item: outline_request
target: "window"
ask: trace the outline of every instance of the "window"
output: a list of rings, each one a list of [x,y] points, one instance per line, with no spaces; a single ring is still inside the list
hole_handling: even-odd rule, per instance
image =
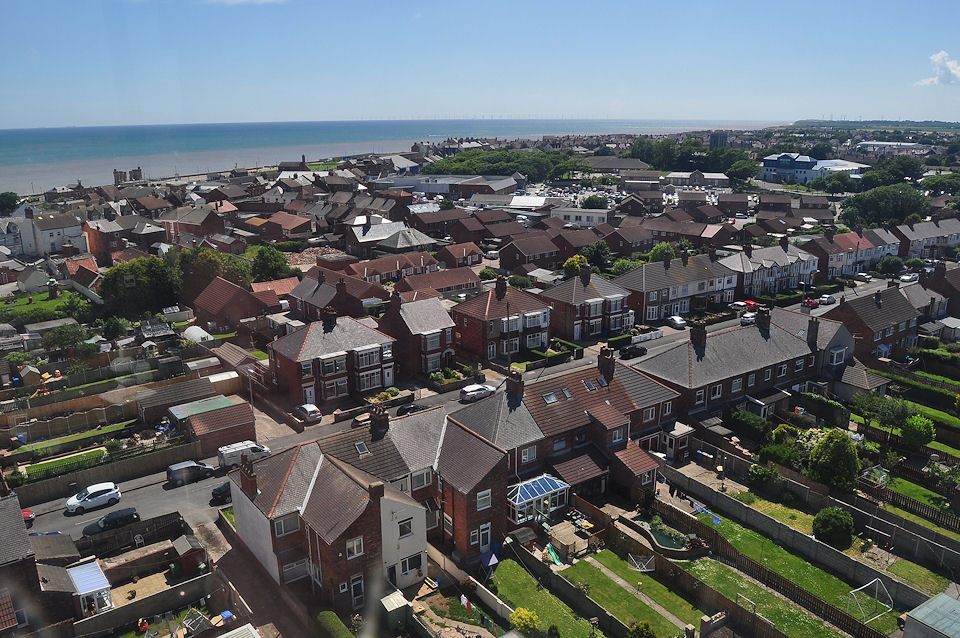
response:
[[[392,358],[392,343],[387,343],[382,345],[382,355],[384,359]]]
[[[526,334],[526,346],[528,349],[537,347],[541,345],[541,333],[537,332],[537,333]]]
[[[438,518],[439,512],[434,499],[428,499],[420,503],[425,507],[426,523],[426,530],[430,530],[435,529],[438,525]]]
[[[764,372],[764,381],[768,381],[771,379],[772,369],[766,369]]]
[[[800,359],[795,362],[795,372],[803,371],[802,370],[804,366],[804,362],[803,359]]]
[[[363,554],[363,541],[362,536],[351,539],[346,542],[346,551],[347,559],[349,560]]]
[[[551,404],[557,402],[558,398],[555,393],[552,392],[541,395],[546,404]]]
[[[477,493],[477,511],[481,511],[486,509],[491,506],[491,490],[487,489]]]
[[[567,387],[561,389],[562,392],[564,396],[568,399],[572,397],[572,393]]]
[[[748,375],[747,384],[748,387],[753,387],[755,383],[755,377],[756,377],[755,373],[752,373]]]
[[[531,447],[524,448],[521,452],[521,463],[528,463],[536,459],[536,446],[529,446]]]
[[[439,370],[440,366],[440,353],[434,353],[436,354],[431,354],[426,357],[426,366],[428,372],[433,372]]]
[[[597,377],[595,380],[597,386],[601,387],[605,387],[609,386],[607,381],[604,377]]]
[[[525,326],[529,328],[530,327],[537,327],[541,325],[541,315],[538,311],[537,313],[529,314],[525,315]]]
[[[359,374],[360,382],[360,388],[361,392],[374,388],[381,387],[380,377],[381,373],[380,370],[374,370],[372,371],[366,372]]]
[[[722,394],[722,384],[717,384],[711,387],[711,399],[719,399]]]
[[[366,351],[357,353],[357,363],[358,367],[367,367],[378,364],[380,360],[380,353],[379,349],[372,349]]]
[[[556,452],[562,451],[566,446],[566,442],[565,437],[562,436],[555,439],[553,443],[553,451]]]
[[[737,378],[732,380],[731,385],[731,393],[739,393],[742,389],[742,378]]]
[[[672,401],[668,401],[663,404],[663,408],[662,413],[664,417],[668,416],[673,413],[672,412]]]
[[[337,396],[342,396],[347,394],[347,379],[341,379],[337,381]]]
[[[300,364],[301,368],[301,377],[311,377],[313,374],[312,362],[303,362]]]
[[[657,291],[651,291],[649,294],[649,300],[652,302],[657,301],[657,297],[658,295]]]
[[[846,347],[837,347],[830,350],[830,365],[836,365],[842,363],[845,359],[845,355]]]
[[[898,327],[898,331],[904,331],[907,327],[907,321],[904,321],[900,323]]]
[[[620,443],[623,439],[623,428],[617,428],[612,431],[611,440],[612,443]]]
[[[448,514],[445,513],[443,516],[444,525],[443,526],[444,533],[448,535],[452,535],[454,530],[452,517]]]
[[[519,351],[519,338],[514,337],[516,338],[506,339],[501,342],[501,352],[505,354],[510,353],[515,353]]]
[[[391,482],[391,485],[397,489],[397,490],[405,493],[409,493],[408,486],[408,478],[406,476],[398,480]]]
[[[777,374],[778,378],[781,377],[785,376],[787,372],[787,365],[785,364],[780,364],[777,369]]]
[[[293,533],[299,530],[299,520],[298,515],[291,515],[274,521],[275,537],[281,537]]]
[[[583,382],[586,387],[588,391],[592,391],[596,390],[596,386],[594,384],[591,380],[584,380]]]
[[[401,573],[407,573],[412,571],[421,569],[422,565],[422,553],[418,553],[401,560]]]
[[[479,544],[479,529],[470,531],[470,544],[475,545]]]
[[[909,326],[911,327],[915,327],[917,324],[917,319],[915,318],[911,318],[909,322]]]
[[[655,407],[644,408],[643,415],[643,422],[655,420],[656,416],[656,411]]]
[[[583,430],[578,430],[575,435],[575,444],[579,445],[587,441],[587,433]]]
[[[412,474],[412,489],[417,490],[429,485],[432,483],[432,472],[429,468]]]
[[[697,390],[696,395],[695,403],[698,404],[702,404],[704,401],[705,391],[701,389],[702,390]]]
[[[413,531],[412,518],[401,520],[398,524],[399,537],[402,538],[412,535]]]
[[[657,318],[658,309],[655,305],[647,308],[647,320],[656,320]]]
[[[426,336],[426,350],[434,350],[439,349],[440,345],[440,333],[430,334]]]
[[[876,342],[881,340],[883,336],[882,329],[881,331],[877,331],[874,335],[874,341]]]

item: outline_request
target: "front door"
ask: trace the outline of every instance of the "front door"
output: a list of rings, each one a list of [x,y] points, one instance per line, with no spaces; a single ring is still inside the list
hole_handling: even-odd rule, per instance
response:
[[[487,357],[490,361],[496,358],[496,342],[492,342],[488,344],[488,353]]]
[[[350,583],[350,589],[352,600],[353,608],[357,609],[363,606],[364,602],[364,578],[362,574],[352,576]]]
[[[393,385],[393,381],[394,373],[393,365],[383,367],[383,383],[384,387],[389,387]]]
[[[490,546],[490,533],[491,523],[484,523],[479,529],[479,535],[480,551],[485,552],[489,550]]]
[[[388,569],[388,580],[392,585],[397,586],[397,565],[391,565]]]
[[[312,385],[303,387],[303,394],[304,402],[312,404],[315,403],[315,387]]]
[[[579,323],[575,323],[574,326],[574,335],[573,340],[577,343],[580,339],[580,332],[581,332]]]

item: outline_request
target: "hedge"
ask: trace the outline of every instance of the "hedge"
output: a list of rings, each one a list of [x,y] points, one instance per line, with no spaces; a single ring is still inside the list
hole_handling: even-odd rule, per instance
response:
[[[782,294],[775,297],[765,296],[757,296],[753,298],[756,302],[769,306],[784,307],[799,303],[806,297],[810,297],[817,298],[822,295],[838,292],[841,287],[837,284],[829,284],[827,285],[817,286],[805,292],[801,291],[789,294]]]
[[[916,400],[921,403],[932,405],[942,409],[952,410],[956,398],[956,394],[947,390],[926,385],[910,379],[886,372],[871,369],[870,371],[890,379],[908,390],[909,397]]]
[[[936,426],[953,429],[960,431],[960,419],[943,411],[915,402],[907,401],[907,403],[910,407],[916,413],[920,414],[932,420]]]
[[[919,349],[918,353],[921,359],[929,358],[944,364],[956,366],[960,366],[960,354],[946,352],[942,350],[924,349]]]
[[[633,335],[626,334],[607,339],[607,343],[608,347],[616,349],[631,344]]]
[[[317,616],[317,621],[319,630],[318,635],[325,638],[355,638],[353,634],[333,611],[322,611]]]

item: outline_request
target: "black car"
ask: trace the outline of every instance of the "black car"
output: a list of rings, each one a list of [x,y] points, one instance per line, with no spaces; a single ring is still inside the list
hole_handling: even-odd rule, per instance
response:
[[[230,502],[232,499],[230,481],[227,481],[212,489],[211,495],[213,502]]]
[[[123,508],[109,513],[101,518],[96,522],[83,529],[83,535],[87,536],[122,527],[140,520],[140,517],[135,508]]]
[[[397,411],[397,416],[402,416],[413,413],[423,410],[427,409],[428,406],[417,404],[405,404],[407,405],[400,406]]]
[[[646,355],[648,351],[646,347],[638,345],[628,345],[619,349],[620,359],[627,359],[634,358]]]

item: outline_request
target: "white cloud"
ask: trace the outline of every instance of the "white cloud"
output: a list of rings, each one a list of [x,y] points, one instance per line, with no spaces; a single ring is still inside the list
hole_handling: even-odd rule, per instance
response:
[[[920,86],[925,86],[947,84],[960,84],[960,61],[952,59],[946,51],[942,50],[930,56],[935,75],[931,77],[922,79],[916,82],[915,85]]]

